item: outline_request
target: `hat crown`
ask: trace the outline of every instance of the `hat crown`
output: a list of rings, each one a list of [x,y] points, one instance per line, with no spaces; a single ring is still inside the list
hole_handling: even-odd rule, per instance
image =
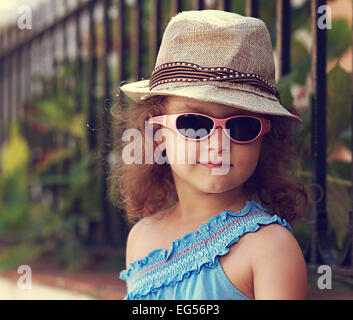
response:
[[[217,10],[194,10],[181,12],[170,20],[164,32],[154,68],[149,80],[143,80],[124,85],[120,89],[135,101],[139,102],[153,96],[177,96],[227,105],[256,113],[283,116],[289,119],[302,122],[301,118],[289,112],[281,103],[280,95],[276,87],[273,48],[269,32],[265,24],[262,20],[252,17],[247,17],[234,13]]]
[[[259,75],[269,82],[272,86],[276,86],[275,77],[275,69],[272,44],[268,30],[265,24],[262,20],[252,17],[247,17],[234,13],[217,10],[194,10],[181,12],[171,19],[165,30],[157,57],[155,67],[172,62],[188,62],[205,67],[225,67],[236,70],[243,73],[250,73]]]

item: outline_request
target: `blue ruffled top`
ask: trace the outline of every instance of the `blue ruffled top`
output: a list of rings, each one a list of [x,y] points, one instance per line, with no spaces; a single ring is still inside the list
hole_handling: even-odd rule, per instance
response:
[[[123,300],[229,300],[249,299],[232,284],[225,274],[217,258],[227,254],[230,246],[238,241],[240,237],[249,232],[256,232],[260,226],[275,223],[282,225],[292,232],[290,225],[283,219],[265,209],[255,201],[246,201],[245,206],[239,211],[235,212],[226,210],[214,216],[207,222],[201,225],[197,231],[193,231],[174,241],[168,250],[162,249],[156,249],[152,251],[144,258],[133,261],[128,269],[120,271],[120,278],[127,282],[127,293]]]

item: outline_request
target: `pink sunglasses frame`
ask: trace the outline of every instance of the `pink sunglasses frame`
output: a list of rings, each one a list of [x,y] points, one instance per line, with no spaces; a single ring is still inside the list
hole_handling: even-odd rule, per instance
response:
[[[250,143],[258,139],[265,134],[270,130],[270,120],[262,117],[250,115],[236,115],[225,118],[215,118],[205,114],[193,112],[182,112],[184,113],[169,114],[161,115],[152,117],[148,119],[148,122],[152,124],[158,124],[169,128],[184,138],[188,140],[195,141],[199,141],[203,140],[207,138],[220,126],[224,129],[228,138],[233,142],[243,144]],[[191,139],[186,137],[179,132],[176,126],[176,121],[178,117],[185,114],[190,114],[201,115],[209,118],[213,120],[214,125],[209,134],[203,138],[197,139]],[[239,117],[247,117],[254,118],[259,120],[261,124],[261,128],[259,134],[254,139],[247,141],[240,141],[236,140],[229,136],[226,130],[226,122],[230,119]]]

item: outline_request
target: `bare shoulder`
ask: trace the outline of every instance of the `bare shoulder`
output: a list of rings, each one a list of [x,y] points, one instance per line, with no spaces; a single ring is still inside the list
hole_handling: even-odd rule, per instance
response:
[[[143,256],[145,250],[146,252],[145,246],[142,244],[147,242],[143,239],[149,239],[148,243],[150,243],[155,230],[153,229],[157,227],[159,221],[158,217],[164,212],[162,211],[152,216],[145,217],[140,220],[134,224],[130,230],[127,238],[126,249],[126,268],[128,268],[131,262]]]
[[[293,234],[286,228],[278,224],[270,224],[272,225],[263,226],[249,237],[248,244],[251,251],[251,265],[253,272],[255,299],[305,299],[306,295],[307,276],[305,260],[301,249]]]
[[[255,258],[252,260],[252,264],[255,268],[262,259],[267,259],[272,256],[280,257],[284,259],[289,259],[293,262],[294,259],[301,260],[303,257],[302,251],[295,237],[288,229],[281,225],[275,223],[273,224],[261,226],[256,232],[247,234],[247,245],[246,245],[252,254],[250,255]]]
[[[266,241],[267,244],[281,245],[285,245],[289,243],[298,243],[293,235],[288,229],[281,225],[276,223],[273,223],[268,225],[263,225],[255,232],[249,234],[249,241],[255,244],[261,241]]]

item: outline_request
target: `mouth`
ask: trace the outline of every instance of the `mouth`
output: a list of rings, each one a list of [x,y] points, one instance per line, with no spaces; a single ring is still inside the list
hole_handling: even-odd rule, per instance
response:
[[[221,168],[223,166],[227,166],[231,167],[233,166],[232,164],[220,163],[216,164],[212,163],[208,162],[210,163],[203,163],[197,162],[197,164],[199,164],[205,167],[210,168]]]

